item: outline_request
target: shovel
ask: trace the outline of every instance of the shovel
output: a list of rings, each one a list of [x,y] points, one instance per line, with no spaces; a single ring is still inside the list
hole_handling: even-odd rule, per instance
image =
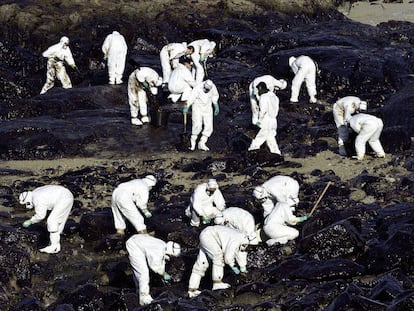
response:
[[[180,136],[180,145],[181,149],[187,149],[189,146],[189,140],[190,142],[189,136],[187,133],[187,113],[183,113],[183,117],[184,131]]]

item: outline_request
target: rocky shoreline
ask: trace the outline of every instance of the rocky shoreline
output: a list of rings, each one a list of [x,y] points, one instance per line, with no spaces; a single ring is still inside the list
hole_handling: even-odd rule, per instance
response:
[[[5,310],[285,310],[410,310],[414,307],[413,274],[414,189],[413,102],[412,87],[414,24],[392,21],[374,27],[349,20],[334,9],[335,2],[326,1],[316,7],[306,1],[280,1],[273,7],[266,1],[86,1],[48,1],[36,3],[8,1],[0,6],[1,33],[0,38],[0,84],[3,90],[0,99],[0,160],[0,254],[2,261],[0,272],[0,303]],[[210,144],[211,152],[188,152],[180,149],[178,143],[183,127],[180,111],[171,111],[167,127],[134,127],[130,126],[125,85],[113,86],[106,85],[106,71],[99,67],[102,57],[99,49],[103,39],[115,26],[126,34],[129,48],[127,74],[139,63],[159,69],[158,51],[164,43],[205,37],[217,41],[219,48],[217,56],[208,63],[209,74],[219,88],[221,108]],[[249,248],[248,273],[239,277],[225,269],[225,280],[233,286],[223,291],[211,291],[210,277],[206,276],[201,284],[202,294],[193,300],[187,297],[188,276],[197,254],[199,229],[190,226],[184,212],[194,186],[212,177],[217,179],[228,206],[240,206],[250,211],[258,223],[263,222],[261,208],[251,197],[252,188],[277,174],[290,175],[300,183],[300,203],[296,214],[309,213],[328,181],[332,184],[314,215],[298,228],[302,235],[286,247],[261,245]],[[156,275],[152,275],[151,292],[156,301],[148,306],[140,308],[123,240],[115,239],[110,204],[112,191],[119,183],[148,174],[155,174],[160,181],[149,198],[152,217],[148,222],[149,231],[163,239],[172,239],[183,245],[183,256],[171,261],[167,268],[174,280],[166,287]],[[266,73],[291,81],[287,60],[290,55],[308,54],[317,60],[322,70],[317,82],[319,103],[310,105],[304,99],[296,105],[289,104],[288,90],[278,93],[281,103],[278,122],[278,139],[283,157],[275,156],[264,150],[247,154],[247,147],[256,130],[251,127],[247,86],[255,76]],[[368,100],[368,112],[383,118],[385,126],[381,139],[388,157],[377,159],[368,154],[364,162],[338,156],[336,148],[336,133],[331,108],[337,98],[352,94]],[[16,202],[19,192],[49,183],[62,184],[75,194],[75,205],[62,237],[62,251],[54,256],[38,252],[47,242],[46,227],[42,223],[23,230],[21,224],[30,214]],[[74,83],[74,89],[64,90],[57,86],[42,97],[38,95],[44,80],[45,64],[40,52],[63,34],[70,36],[80,73],[68,72]],[[166,108],[164,95],[155,99]],[[129,227],[128,236],[134,233]]]

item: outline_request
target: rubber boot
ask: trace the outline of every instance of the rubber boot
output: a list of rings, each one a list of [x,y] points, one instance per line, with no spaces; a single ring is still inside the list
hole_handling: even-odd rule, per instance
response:
[[[203,137],[202,135],[198,144],[198,148],[201,150],[205,151],[209,151],[210,150],[206,145],[206,143],[208,139],[208,137],[203,135]]]
[[[190,143],[191,143],[190,147],[188,148],[192,151],[196,150],[195,149],[197,137],[197,135],[191,135]]]
[[[51,233],[50,234],[50,245],[44,248],[40,249],[40,253],[41,252],[52,254],[60,252],[61,248],[60,241],[60,233],[58,232],[53,232]]]

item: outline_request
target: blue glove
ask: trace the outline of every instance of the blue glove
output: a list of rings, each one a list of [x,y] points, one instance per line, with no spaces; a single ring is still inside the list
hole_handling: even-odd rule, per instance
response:
[[[217,116],[219,113],[219,105],[217,104],[212,105],[214,106],[214,116]]]
[[[204,62],[204,60],[205,60],[203,56],[200,56],[199,62],[202,63],[200,62]]]
[[[152,216],[151,212],[147,209],[144,209],[143,212],[145,217],[148,218],[152,217]]]
[[[260,128],[261,128],[261,123],[259,120],[257,123],[256,121],[256,126]]]
[[[23,222],[23,226],[24,228],[28,228],[32,223],[31,220],[27,220]]]
[[[211,220],[211,219],[207,217],[203,217],[203,224],[210,224]]]
[[[141,84],[145,87],[143,88],[149,88],[149,86],[148,82],[145,81]]]
[[[163,277],[164,281],[169,282],[167,281],[171,280],[171,277],[166,271],[163,275]]]
[[[302,222],[307,220],[308,219],[307,215],[305,215],[300,217],[299,218],[299,222]]]
[[[243,273],[247,273],[247,268],[245,267],[240,267],[240,272]]]
[[[186,114],[187,114],[189,110],[189,106],[188,108],[187,106],[183,108],[183,113]]]
[[[234,267],[232,267],[233,272],[237,275],[241,274],[240,273],[239,267],[238,269],[235,265]]]

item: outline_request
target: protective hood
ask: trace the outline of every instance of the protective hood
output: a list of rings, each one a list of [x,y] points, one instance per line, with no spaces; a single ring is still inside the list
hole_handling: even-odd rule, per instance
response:
[[[19,203],[23,205],[26,205],[26,208],[31,209],[33,208],[32,201],[32,191],[28,191],[21,193],[19,196]]]
[[[215,179],[209,179],[208,184],[207,182],[207,187],[210,189],[217,189],[218,187],[218,185]]]
[[[222,213],[218,213],[215,217],[214,222],[217,225],[223,225],[225,221],[224,216]]]
[[[146,176],[145,176],[143,180],[145,181],[147,185],[151,187],[155,186],[156,182],[157,182],[156,178],[152,175],[148,175]]]
[[[170,256],[177,257],[181,254],[181,248],[179,244],[175,242],[171,241],[168,241],[166,244],[166,254]]]
[[[60,43],[65,44],[69,44],[69,38],[65,36],[63,36],[62,38],[61,36]]]
[[[364,111],[368,110],[367,109],[367,102],[365,101],[360,101],[359,108],[359,110]]]
[[[266,198],[267,196],[267,192],[264,187],[260,186],[257,186],[253,191],[253,195],[256,199],[260,200]]]

